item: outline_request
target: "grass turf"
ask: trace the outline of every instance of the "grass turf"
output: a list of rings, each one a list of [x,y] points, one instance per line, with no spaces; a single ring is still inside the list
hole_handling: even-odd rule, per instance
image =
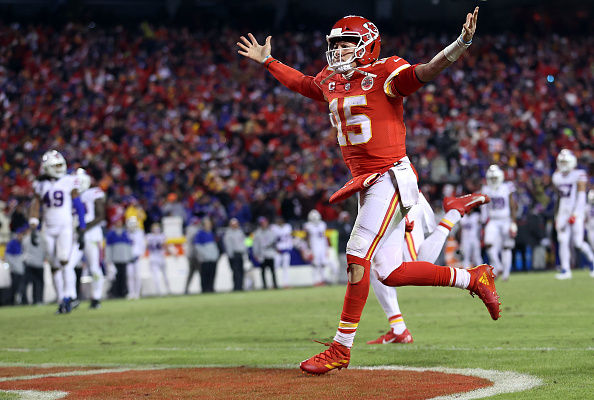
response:
[[[339,319],[345,287],[328,287],[142,299],[138,301],[104,301],[102,310],[89,310],[86,302],[70,315],[53,315],[55,305],[0,308],[0,365],[29,364],[94,365],[111,366],[183,365],[278,367],[294,368],[298,374],[298,363],[326,348],[309,340],[331,341]],[[594,280],[584,271],[575,271],[573,280],[557,281],[551,272],[513,274],[509,282],[497,282],[503,311],[501,320],[492,321],[480,300],[471,298],[467,291],[450,288],[405,287],[398,289],[400,307],[415,343],[403,345],[365,345],[366,341],[373,339],[389,330],[386,318],[372,292],[362,318],[352,353],[351,366],[398,365],[421,367],[445,367],[507,370],[531,374],[543,379],[544,385],[526,392],[494,396],[500,399],[586,399],[594,392]]]

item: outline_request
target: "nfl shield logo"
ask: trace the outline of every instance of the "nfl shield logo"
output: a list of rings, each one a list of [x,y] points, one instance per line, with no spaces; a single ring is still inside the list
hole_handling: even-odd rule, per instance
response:
[[[351,85],[350,83],[346,83],[345,86],[345,91],[351,90],[350,89]]]
[[[362,89],[366,91],[372,88],[374,83],[374,81],[372,77],[368,76],[362,80],[361,85]]]

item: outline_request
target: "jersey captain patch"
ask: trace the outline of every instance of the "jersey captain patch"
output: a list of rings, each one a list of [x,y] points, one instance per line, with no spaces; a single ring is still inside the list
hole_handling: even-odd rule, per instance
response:
[[[369,76],[367,76],[362,80],[361,85],[362,89],[366,91],[371,89],[373,87],[374,81],[373,77]]]

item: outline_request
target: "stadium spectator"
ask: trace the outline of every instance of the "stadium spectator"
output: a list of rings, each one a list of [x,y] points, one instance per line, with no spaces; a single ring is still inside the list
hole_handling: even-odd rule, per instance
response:
[[[166,203],[162,206],[161,210],[164,216],[176,216],[181,218],[185,227],[187,220],[187,212],[185,208],[181,202],[180,202],[176,193],[168,193]]]
[[[144,222],[147,218],[146,213],[135,197],[129,196],[127,200],[128,204],[125,210],[124,215],[125,221],[132,217],[136,218],[136,222],[139,229],[145,230]]]

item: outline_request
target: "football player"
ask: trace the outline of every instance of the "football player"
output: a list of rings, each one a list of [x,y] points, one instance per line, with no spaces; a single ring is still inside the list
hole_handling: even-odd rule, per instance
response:
[[[590,263],[594,262],[594,254],[589,244],[584,241],[584,223],[586,200],[586,192],[587,176],[585,171],[577,168],[577,158],[569,149],[562,149],[557,157],[557,168],[552,177],[552,182],[556,189],[557,199],[555,218],[555,225],[559,247],[559,256],[561,267],[561,272],[556,274],[556,278],[563,280],[572,278],[570,263],[571,256],[570,249],[570,242],[585,255]]]
[[[465,214],[479,206],[490,202],[489,197],[479,193],[456,197],[446,197],[443,202],[445,214],[437,225],[433,210],[421,192],[419,204],[413,206],[404,219],[405,227],[405,245],[403,249],[403,258],[405,262],[416,261],[423,261],[434,263],[439,256],[447,238],[455,225]],[[374,292],[387,317],[391,328],[388,332],[377,339],[367,342],[367,344],[412,343],[413,339],[406,326],[398,304],[396,289],[382,284],[379,280],[372,277],[371,281]]]
[[[43,155],[41,163],[41,175],[33,182],[34,197],[31,203],[29,217],[29,224],[32,229],[32,242],[38,241],[36,228],[41,223],[41,236],[45,244],[46,258],[50,263],[56,292],[60,306],[58,313],[66,313],[70,311],[72,298],[64,293],[63,289],[65,284],[64,280],[70,280],[70,274],[64,276],[61,271],[69,262],[74,242],[73,217],[73,208],[78,216],[78,245],[81,250],[84,246],[84,231],[86,227],[84,206],[79,196],[78,188],[79,180],[75,175],[68,175],[66,160],[57,150],[50,150]],[[66,287],[75,286],[75,282],[67,282]]]
[[[481,246],[481,232],[480,213],[475,211],[467,214],[460,220],[460,247],[462,254],[462,266],[467,269],[474,265],[480,264],[482,261]]]
[[[587,235],[588,241],[591,247],[594,247],[594,190],[589,190],[587,197],[588,204],[586,216],[586,228],[588,236]],[[591,264],[590,269],[591,267],[590,277],[594,278],[594,264]]]
[[[276,267],[282,269],[282,287],[286,288],[289,287],[289,271],[291,259],[291,252],[293,248],[293,229],[291,225],[285,222],[283,218],[279,216],[276,218],[275,222],[271,227],[276,236],[276,248],[278,252],[278,255],[275,261]]]
[[[314,286],[321,286],[327,282],[334,282],[334,279],[326,279],[324,276],[324,269],[330,265],[328,257],[329,244],[326,236],[327,224],[322,220],[321,215],[316,209],[312,209],[308,214],[308,221],[304,224],[303,229],[306,233],[306,241],[312,256],[311,263],[313,267],[313,280]]]
[[[504,183],[504,172],[496,165],[491,165],[486,173],[486,178],[487,184],[483,187],[481,191],[489,196],[491,200],[488,206],[481,208],[481,220],[485,223],[484,238],[484,242],[489,261],[493,265],[495,274],[505,281],[509,278],[512,265],[512,250],[515,246],[515,237],[517,233],[516,215],[517,213],[517,204],[514,198],[515,189],[513,183],[508,181]]]
[[[260,45],[252,33],[240,38],[238,53],[264,66],[283,84],[290,89],[314,100],[328,102],[332,122],[336,127],[338,140],[345,162],[354,178],[330,199],[334,202],[343,200],[358,192],[359,196],[359,210],[347,247],[348,281],[342,313],[334,339],[327,350],[301,363],[300,367],[305,373],[320,374],[347,367],[350,361],[350,351],[369,291],[371,266],[374,260],[373,272],[388,286],[418,285],[453,286],[467,289],[479,295],[494,320],[499,318],[499,303],[492,276],[492,267],[482,265],[468,271],[439,266],[426,262],[401,263],[404,227],[400,222],[413,205],[418,203],[417,177],[407,156],[405,144],[406,130],[403,118],[403,98],[415,92],[457,60],[471,44],[478,16],[478,8],[468,14],[462,32],[457,39],[427,63],[412,65],[398,56],[379,59],[381,40],[378,29],[370,20],[357,16],[348,16],[341,19],[333,26],[328,37],[327,66],[316,76],[307,76],[275,59],[271,54],[271,36],[267,37],[264,45]]]
[[[84,231],[84,254],[89,271],[93,277],[90,309],[100,309],[104,285],[104,275],[100,263],[101,255],[103,251],[103,236],[102,225],[106,222],[105,203],[105,194],[101,188],[97,187],[91,187],[91,177],[84,169],[80,168],[75,172],[80,181],[81,200],[84,205],[86,213],[85,215],[86,227]]]
[[[127,282],[128,290],[127,299],[139,299],[141,291],[140,259],[145,254],[146,248],[146,243],[144,230],[139,227],[137,217],[131,216],[126,219],[126,228],[132,241],[132,261],[127,266]],[[160,285],[157,286],[160,293]]]
[[[170,294],[171,292],[166,270],[166,236],[161,230],[161,226],[158,222],[151,225],[151,232],[146,235],[146,247],[148,251],[148,256],[149,264],[152,274],[154,284],[158,295]],[[161,285],[161,278],[165,286],[164,291]]]

